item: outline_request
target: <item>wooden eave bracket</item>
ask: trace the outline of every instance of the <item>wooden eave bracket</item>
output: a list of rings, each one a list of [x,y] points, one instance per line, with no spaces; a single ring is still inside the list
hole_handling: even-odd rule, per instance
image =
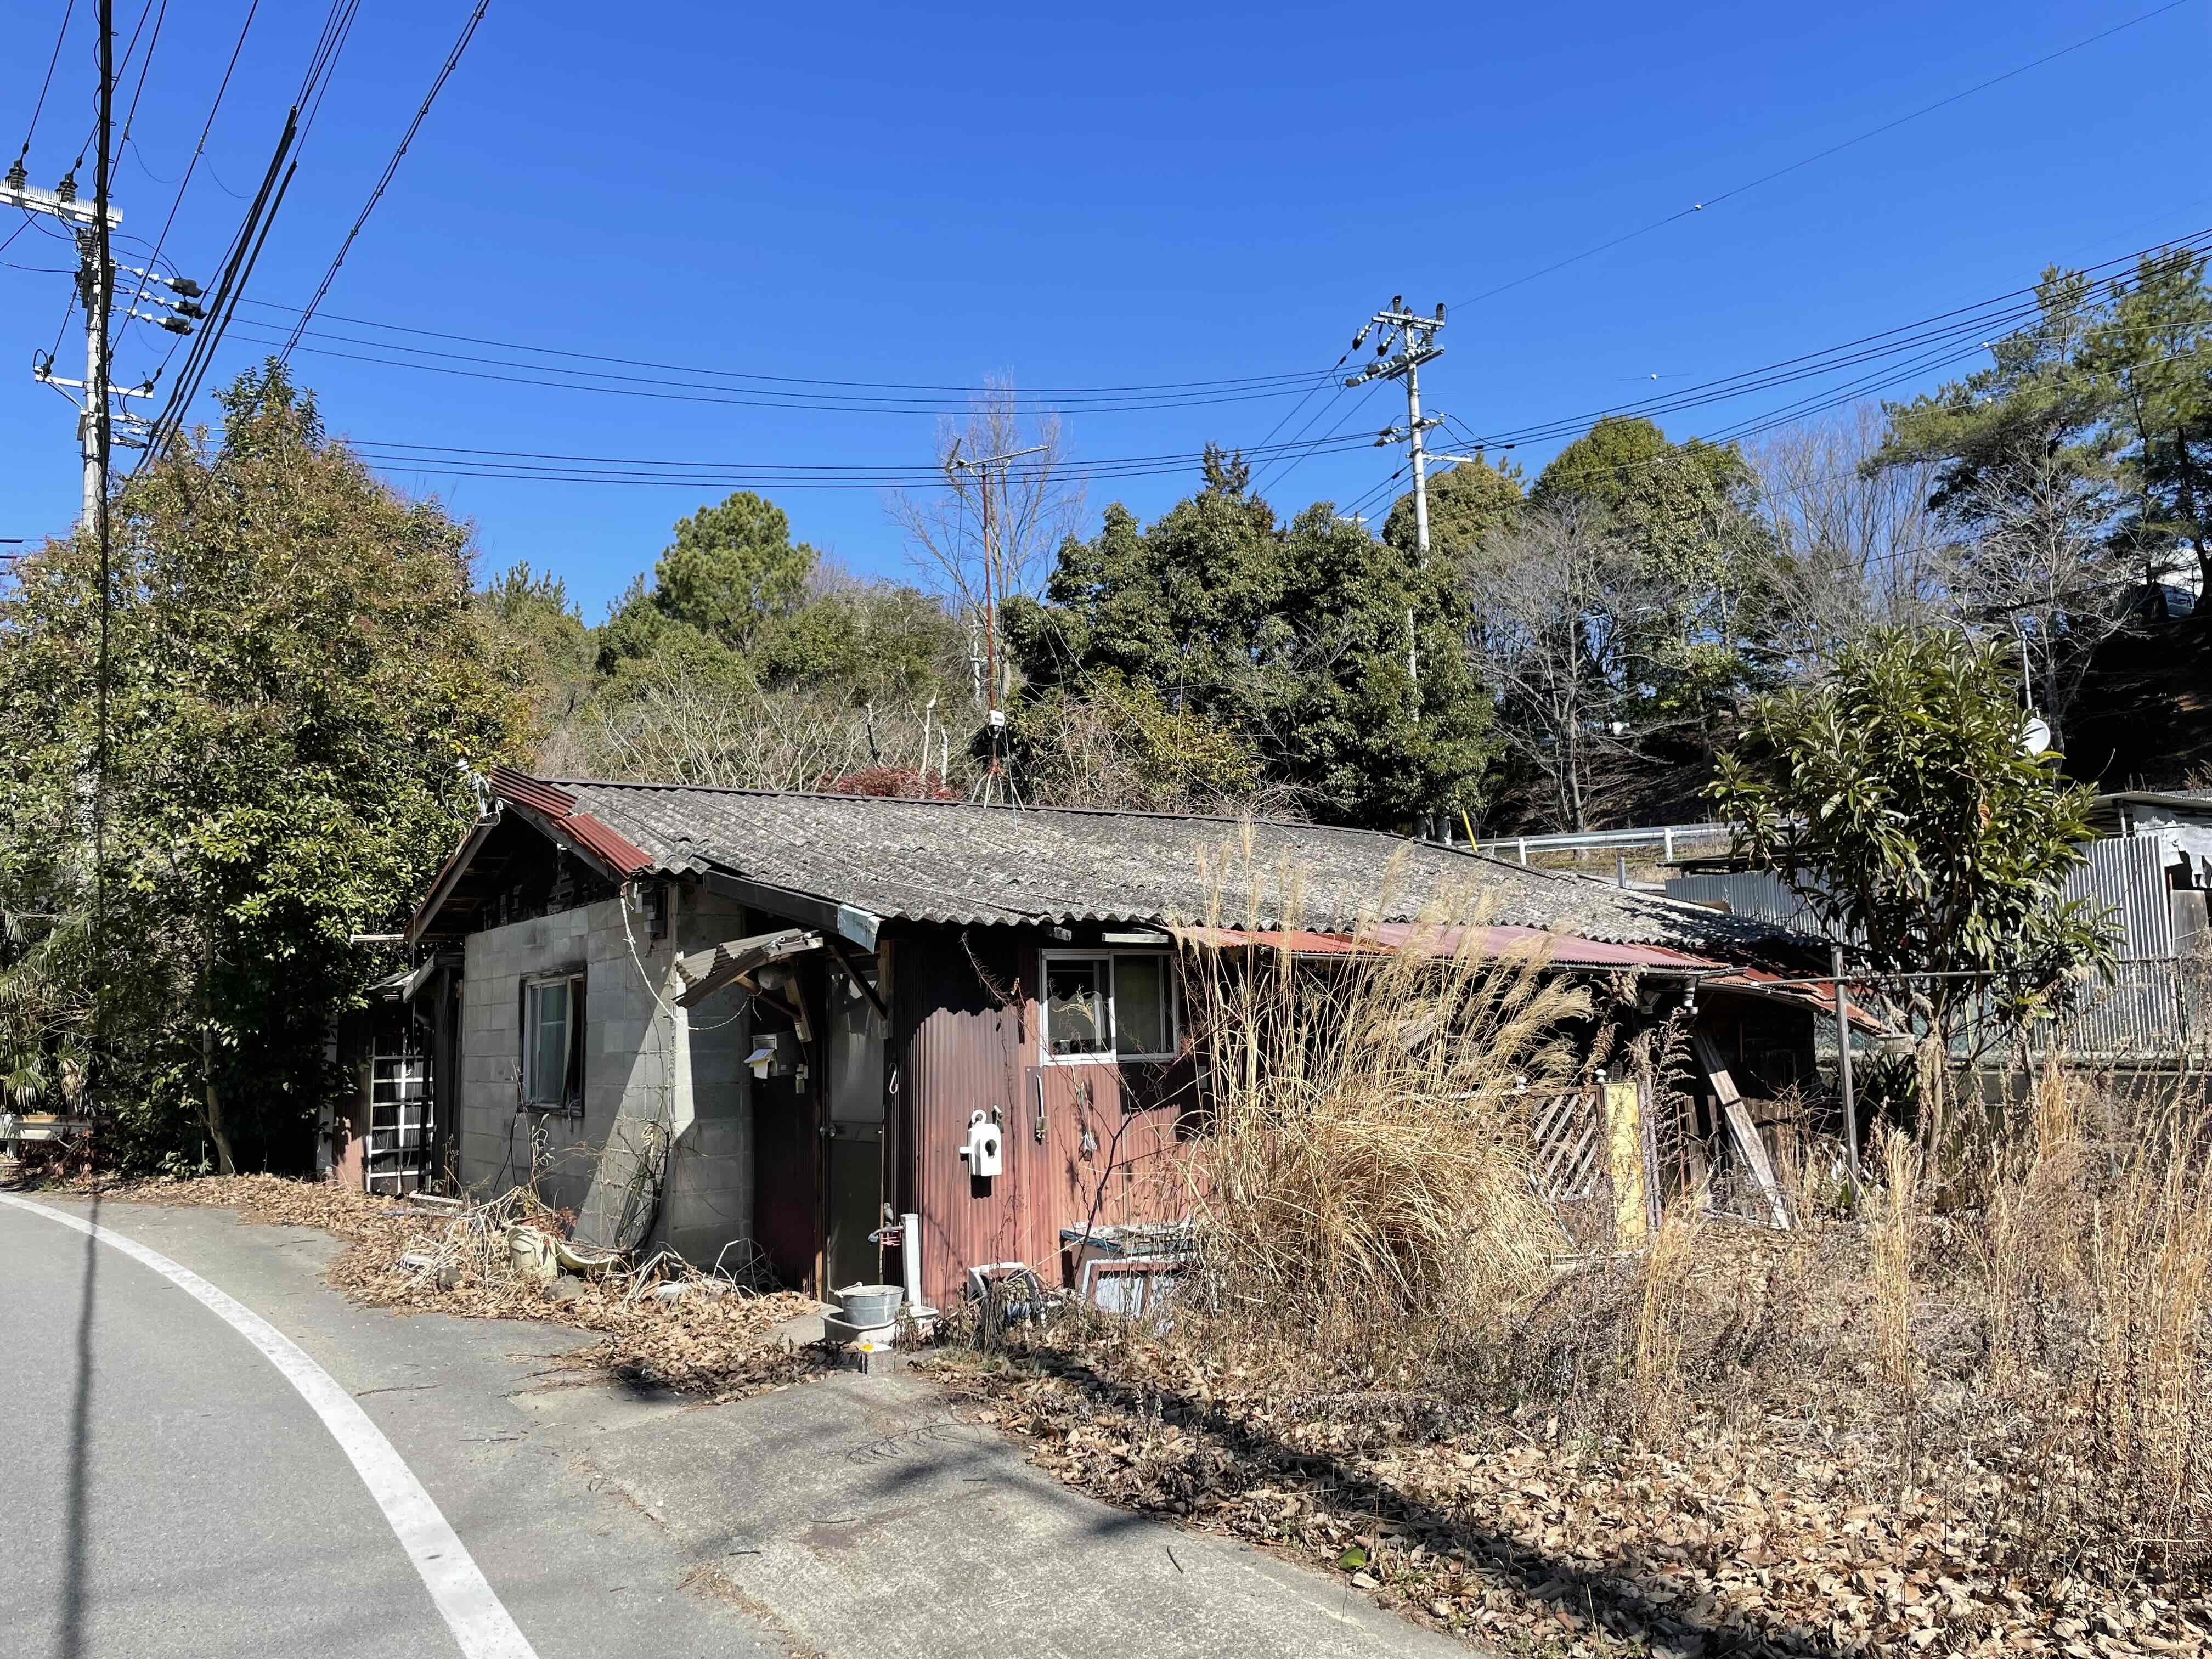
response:
[[[804,1015],[759,986],[750,976],[766,964],[823,948],[824,936],[819,932],[801,928],[788,928],[719,944],[711,950],[678,958],[675,966],[686,988],[677,999],[678,1006],[690,1008],[733,982],[743,984],[750,994],[768,1000],[804,1024]]]
[[[826,947],[852,982],[866,998],[878,1015],[888,1023],[890,1012],[877,988],[861,972],[846,944],[836,936],[824,934],[824,941]]]

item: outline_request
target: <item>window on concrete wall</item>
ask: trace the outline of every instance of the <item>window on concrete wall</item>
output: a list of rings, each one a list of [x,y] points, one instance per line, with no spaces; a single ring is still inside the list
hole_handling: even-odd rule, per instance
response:
[[[581,1112],[585,977],[572,973],[528,979],[523,988],[521,1104],[532,1109]]]
[[[1054,952],[1044,954],[1044,1050],[1048,1059],[1069,1061],[1169,1059],[1176,1053],[1179,1033],[1175,976],[1167,952]]]

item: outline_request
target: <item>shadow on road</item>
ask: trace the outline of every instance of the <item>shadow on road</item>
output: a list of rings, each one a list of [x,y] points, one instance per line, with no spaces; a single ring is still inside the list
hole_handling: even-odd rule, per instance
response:
[[[76,1348],[76,1370],[72,1400],[64,1516],[64,1559],[56,1650],[58,1659],[81,1659],[83,1653],[88,1527],[88,1476],[94,1372],[93,1334],[100,1242],[94,1233],[86,1234]],[[88,1219],[97,1225],[101,1200],[95,1191]]]

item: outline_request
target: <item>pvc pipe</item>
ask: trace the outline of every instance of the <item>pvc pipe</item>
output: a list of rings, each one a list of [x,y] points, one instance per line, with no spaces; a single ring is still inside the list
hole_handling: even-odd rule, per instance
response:
[[[921,1304],[921,1240],[919,1215],[908,1212],[900,1216],[903,1288],[908,1309]]]

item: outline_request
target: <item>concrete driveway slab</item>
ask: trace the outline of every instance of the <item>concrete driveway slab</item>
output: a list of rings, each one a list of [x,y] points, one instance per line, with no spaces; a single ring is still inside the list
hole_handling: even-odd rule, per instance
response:
[[[1339,1583],[1248,1548],[1110,1508],[1067,1489],[1032,1467],[994,1430],[956,1420],[935,1386],[908,1377],[841,1375],[743,1403],[606,1437],[589,1452],[598,1467],[671,1528],[744,1601],[773,1610],[779,1626],[814,1651],[898,1656],[955,1654],[1023,1656],[1464,1655],[1459,1644],[1382,1613]]]

